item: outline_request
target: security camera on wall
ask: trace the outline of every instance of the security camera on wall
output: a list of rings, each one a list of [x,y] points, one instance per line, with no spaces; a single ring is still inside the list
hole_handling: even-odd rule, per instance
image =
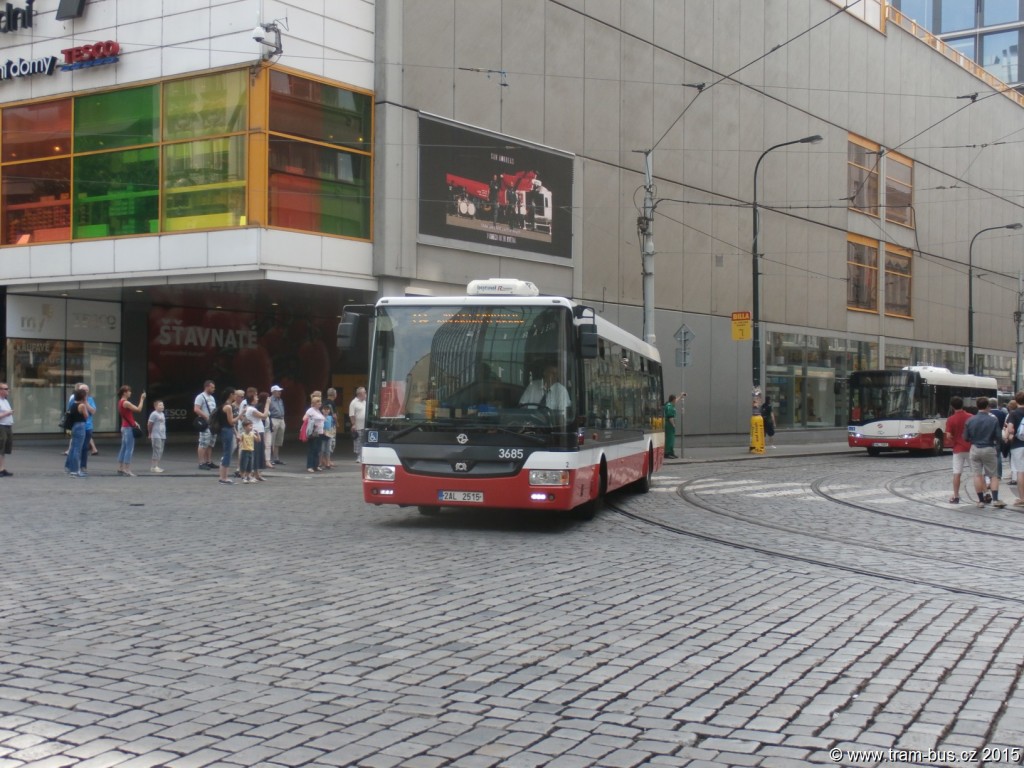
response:
[[[260,58],[268,58],[282,54],[281,35],[281,28],[279,22],[284,24],[287,30],[286,20],[273,20],[275,21],[265,23],[259,22],[253,29],[251,34],[254,41],[269,50],[264,50]]]

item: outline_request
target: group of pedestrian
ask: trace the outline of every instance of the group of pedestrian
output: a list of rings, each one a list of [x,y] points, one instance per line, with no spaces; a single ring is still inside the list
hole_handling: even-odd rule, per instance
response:
[[[194,414],[199,425],[205,427],[199,430],[198,457],[200,469],[219,468],[219,483],[233,485],[237,477],[244,484],[264,481],[263,468],[286,464],[280,455],[286,429],[282,387],[274,384],[268,392],[258,392],[253,386],[246,390],[224,389],[219,402],[214,396],[215,383],[208,379],[194,402]],[[325,401],[320,391],[313,392],[300,429],[300,436],[307,444],[306,472],[315,473],[334,468],[333,456],[340,417],[337,408],[337,390],[329,387]],[[348,409],[358,462],[361,435],[365,418],[366,389],[360,387]],[[218,439],[222,445],[219,466],[212,463],[212,450]],[[237,449],[240,468],[231,476],[232,458]]]
[[[236,478],[246,484],[264,481],[263,469],[285,463],[280,457],[285,427],[282,396],[283,388],[274,384],[269,392],[259,392],[255,386],[244,389],[227,388],[222,391],[219,404],[214,394],[217,386],[213,380],[205,380],[203,389],[194,400],[193,409],[198,435],[197,455],[199,469],[219,469],[219,484],[233,485]],[[221,446],[221,455],[219,465],[212,462],[213,449],[219,439]],[[237,450],[239,460],[238,470],[231,475],[232,459]]]
[[[221,484],[234,484],[230,472],[235,451],[239,453],[239,469],[234,475],[245,483],[261,482],[264,468],[286,464],[280,456],[286,428],[282,386],[274,385],[269,392],[258,392],[254,386],[246,390],[224,389],[219,402],[214,395],[216,384],[208,379],[194,401],[193,413],[199,434],[197,452],[200,469],[218,469]],[[135,403],[132,398],[132,386],[125,384],[117,390],[117,413],[121,440],[118,455],[118,476],[135,477],[132,464],[137,439],[147,435],[152,447],[150,472],[164,473],[161,463],[167,438],[166,417],[162,400],[155,401],[147,419],[143,419],[147,394],[143,391]],[[65,470],[70,478],[88,477],[88,456],[99,454],[92,437],[97,405],[85,382],[76,385],[65,407],[64,425],[71,438],[65,454]],[[337,390],[331,387],[324,402],[319,391],[313,394],[303,422],[303,430],[308,439],[307,471],[314,472],[332,468],[337,432],[342,418],[336,409]],[[14,413],[8,384],[0,381],[0,478],[13,475],[6,467],[6,457],[12,453]],[[365,421],[366,389],[359,387],[348,410],[357,461],[360,461],[361,440]],[[219,438],[221,446],[220,464],[213,464],[213,450]]]
[[[1024,439],[1017,435],[1024,417],[1024,392],[1018,392],[1009,404],[1006,413],[999,409],[995,400],[984,396],[977,399],[975,407],[965,409],[962,397],[956,396],[951,398],[952,415],[947,418],[946,431],[953,443],[953,471],[951,504],[959,504],[962,475],[966,470],[972,477],[978,507],[983,508],[990,504],[997,508],[1007,507],[1007,503],[999,497],[1003,469],[1002,460],[1004,450],[1008,452],[1010,461],[1010,484],[1016,486],[1019,497],[1012,502],[1013,506],[1024,507]]]

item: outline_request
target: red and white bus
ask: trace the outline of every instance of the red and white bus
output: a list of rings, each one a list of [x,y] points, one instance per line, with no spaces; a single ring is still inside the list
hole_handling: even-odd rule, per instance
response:
[[[899,450],[926,451],[937,455],[950,445],[945,429],[946,419],[951,412],[950,398],[956,394],[963,398],[965,407],[973,405],[980,396],[997,398],[997,383],[994,378],[965,374],[955,374],[944,368],[925,366],[909,366],[899,370],[869,370],[854,372],[849,378],[849,400],[848,443],[850,447],[864,447],[870,455],[876,455],[883,451]]]
[[[446,506],[591,512],[606,492],[632,485],[645,492],[664,455],[662,370],[656,348],[596,316],[593,309],[563,297],[541,296],[533,283],[496,279],[470,282],[466,296],[381,298],[374,307],[348,307],[338,335],[343,349],[360,337],[361,317],[373,316],[366,422],[361,456],[364,497],[368,503],[416,506],[426,514]]]

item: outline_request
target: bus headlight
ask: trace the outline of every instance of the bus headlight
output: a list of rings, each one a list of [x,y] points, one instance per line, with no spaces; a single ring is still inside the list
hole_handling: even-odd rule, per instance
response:
[[[569,472],[564,470],[530,470],[529,475],[529,481],[530,485],[543,486],[567,486],[569,483]]]
[[[395,467],[388,465],[363,465],[364,475],[365,479],[375,481],[393,482],[395,479]]]

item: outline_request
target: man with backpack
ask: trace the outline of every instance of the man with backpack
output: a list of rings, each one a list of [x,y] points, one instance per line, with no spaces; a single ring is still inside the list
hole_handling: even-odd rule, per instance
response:
[[[1018,406],[1007,414],[1005,432],[1004,437],[1011,437],[1010,446],[1010,468],[1011,478],[1016,480],[1017,493],[1019,497],[1013,502],[1014,506],[1024,507],[1024,457],[1024,407],[1024,391],[1017,392],[1014,399]]]

